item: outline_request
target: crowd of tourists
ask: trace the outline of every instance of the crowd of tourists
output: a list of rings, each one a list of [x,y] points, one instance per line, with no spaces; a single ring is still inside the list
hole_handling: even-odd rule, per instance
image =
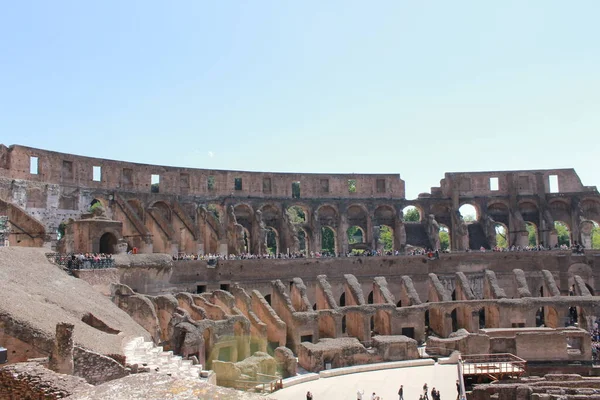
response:
[[[589,331],[591,337],[592,345],[592,361],[596,362],[600,361],[600,330],[599,326],[600,322],[600,319],[596,319],[593,325]]]
[[[495,246],[491,251],[496,252],[516,252],[543,251],[566,251],[571,250],[575,254],[584,254],[584,247],[576,241],[570,247],[564,244],[560,245],[558,243],[553,247],[546,247],[542,244],[534,246],[524,246],[524,247],[512,245],[512,246],[504,248],[504,247]],[[479,251],[485,252],[487,250],[482,246]]]
[[[77,253],[61,254],[56,253],[47,255],[53,259],[55,263],[68,268],[69,269],[92,269],[109,268],[114,267],[114,260],[111,254],[99,253]]]

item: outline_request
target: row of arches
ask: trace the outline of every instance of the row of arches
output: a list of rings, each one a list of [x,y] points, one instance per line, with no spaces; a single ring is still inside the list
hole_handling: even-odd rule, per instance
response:
[[[343,214],[335,204],[323,203],[313,210],[307,205],[300,203],[288,205],[269,203],[256,208],[247,203],[239,203],[232,206],[237,224],[243,227],[242,239],[244,252],[253,253],[260,247],[271,253],[293,252],[297,251],[307,254],[311,252],[334,253],[351,252],[360,253],[368,249],[385,253],[402,250],[404,246],[430,247],[432,237],[427,238],[423,227],[425,214],[423,208],[418,204],[407,206],[400,210],[391,205],[378,204],[371,213],[364,204],[349,204]],[[487,240],[481,216],[481,205],[468,203],[462,204],[459,210],[460,217],[468,223],[469,248],[478,249],[482,243],[487,247],[508,247],[516,243],[517,233],[526,237],[526,243],[531,245],[556,243],[569,246],[577,241],[587,248],[600,248],[600,228],[597,220],[584,218],[573,230],[573,220],[553,219],[551,228],[547,225],[534,202],[527,200],[519,203],[519,215],[525,227],[524,232],[517,232],[515,217],[511,216],[508,205],[496,200],[487,206],[486,212],[493,220],[493,239]],[[197,225],[200,221],[198,217],[198,205],[190,203],[182,204],[183,212],[191,221],[181,221],[181,210],[177,213],[173,205],[161,200],[151,203],[147,208],[137,199],[127,199],[126,204],[129,209],[144,224],[150,212],[164,220],[166,225],[172,226],[176,236],[168,239],[153,239],[155,252],[172,252],[172,241],[178,245],[178,251],[197,252],[198,242],[203,242],[204,252],[219,252],[224,238],[222,228],[227,232],[227,213],[223,204],[208,204],[207,209],[214,218],[208,225],[208,230],[201,229],[203,238],[198,238],[189,225]],[[440,251],[461,249],[454,239],[455,224],[450,216],[448,207],[430,206],[437,220]],[[564,202],[549,202],[552,215],[560,216],[566,214]],[[593,216],[599,208],[592,201],[586,200],[582,202],[582,212]],[[123,235],[132,237],[141,233],[130,230]],[[257,230],[257,223],[266,229],[266,236]],[[95,198],[89,206],[105,202]],[[157,229],[151,229],[150,235],[156,235]],[[140,245],[129,240],[133,246]]]

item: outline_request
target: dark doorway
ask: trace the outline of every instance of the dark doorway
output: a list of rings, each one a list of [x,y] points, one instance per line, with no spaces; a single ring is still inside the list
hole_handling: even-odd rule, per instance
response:
[[[99,251],[100,253],[111,254],[115,254],[115,247],[117,243],[117,238],[111,233],[106,233],[101,236],[100,241]]]
[[[403,327],[401,333],[403,335],[410,338],[414,339],[414,327]]]

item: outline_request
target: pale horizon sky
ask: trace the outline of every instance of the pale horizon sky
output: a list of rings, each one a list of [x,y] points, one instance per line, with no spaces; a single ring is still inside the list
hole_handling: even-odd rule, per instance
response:
[[[585,186],[600,186],[597,157],[600,122],[600,31],[598,2],[508,1],[497,3],[474,1],[434,2],[370,1],[293,2],[287,1],[222,2],[182,1],[169,4],[156,1],[103,2],[55,1],[5,2],[0,13],[0,143],[22,145],[87,156],[161,165],[232,170],[320,173],[398,173],[406,183],[406,197],[412,199],[438,185],[445,172],[532,169],[575,168]]]

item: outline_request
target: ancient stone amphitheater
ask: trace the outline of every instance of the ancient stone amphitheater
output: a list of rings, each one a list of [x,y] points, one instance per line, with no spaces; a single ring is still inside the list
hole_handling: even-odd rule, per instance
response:
[[[593,336],[600,300],[595,294],[600,252],[592,248],[600,211],[600,196],[596,188],[583,185],[573,169],[463,173],[446,173],[439,186],[411,201],[405,198],[404,183],[397,174],[293,174],[206,170],[145,165],[76,156],[20,146],[0,146],[0,278],[5,289],[0,292],[0,344],[9,364],[0,370],[0,398],[108,398],[119,394],[136,398],[260,398],[251,391],[272,391],[305,379],[326,379],[328,371],[349,367],[380,366],[432,358],[462,364],[469,398],[561,399],[600,396],[600,380],[578,376],[595,375]],[[568,228],[569,240],[576,250],[560,248],[557,221]],[[465,221],[459,209],[467,203],[477,211],[473,221]],[[483,374],[481,364],[468,364],[473,355],[486,355],[489,365]],[[419,220],[405,220],[403,212],[409,205],[419,210]],[[495,360],[499,354],[511,354],[528,365]],[[498,251],[497,234],[503,231],[508,251]],[[448,235],[448,252],[441,251],[440,231]],[[491,366],[513,365],[511,372],[491,371]],[[96,259],[84,253],[110,253],[110,259]],[[382,232],[390,238],[384,248]],[[472,386],[486,380],[495,383]],[[432,249],[427,255],[417,249]],[[531,245],[532,231],[537,245]]]

